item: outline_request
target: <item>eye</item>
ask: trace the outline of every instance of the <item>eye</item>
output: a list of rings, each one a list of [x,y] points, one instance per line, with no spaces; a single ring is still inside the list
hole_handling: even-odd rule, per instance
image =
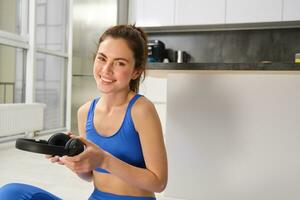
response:
[[[121,67],[126,65],[126,63],[121,61],[117,61],[116,64],[117,66],[121,66]]]
[[[97,56],[97,60],[102,61],[100,62],[104,62],[106,59],[102,56]]]

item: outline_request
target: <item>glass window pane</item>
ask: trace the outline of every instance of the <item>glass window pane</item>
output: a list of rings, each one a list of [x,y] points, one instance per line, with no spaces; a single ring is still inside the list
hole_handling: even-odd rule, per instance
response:
[[[37,0],[36,3],[36,43],[37,47],[38,47],[61,52],[67,52],[67,42],[66,38],[67,32],[67,25],[68,7],[67,0]]]
[[[18,34],[23,34],[21,33],[22,29],[21,27],[22,17],[21,15],[23,10],[22,9],[22,0],[0,0],[0,30]],[[28,11],[25,12],[23,17],[27,17],[25,18],[28,19]],[[27,1],[23,1],[25,3],[27,3]],[[23,6],[27,6],[24,3]],[[26,29],[23,29],[27,31],[27,26]]]
[[[36,102],[42,103],[46,104],[44,119],[44,129],[46,130],[58,128],[65,127],[66,98],[66,79],[67,59],[60,57],[37,53],[36,56],[36,87],[35,91],[36,97]]]
[[[2,45],[0,45],[0,103],[21,103],[25,102],[25,78],[26,50],[20,48],[16,48]]]

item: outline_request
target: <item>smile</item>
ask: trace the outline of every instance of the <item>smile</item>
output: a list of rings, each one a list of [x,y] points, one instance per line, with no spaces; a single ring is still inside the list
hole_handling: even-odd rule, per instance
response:
[[[107,83],[111,83],[115,81],[116,80],[107,79],[109,78],[100,77],[103,82]]]

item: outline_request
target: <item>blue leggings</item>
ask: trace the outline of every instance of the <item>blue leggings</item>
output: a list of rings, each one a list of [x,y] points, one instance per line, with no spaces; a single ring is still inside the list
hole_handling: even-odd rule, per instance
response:
[[[3,200],[60,200],[62,199],[46,191],[34,186],[18,183],[10,183],[0,188],[0,199]]]
[[[3,200],[60,200],[62,199],[40,188],[30,185],[18,183],[11,183],[6,185],[5,185],[0,188],[0,199]],[[94,189],[93,193],[91,195],[88,200],[156,200],[156,198],[154,197],[139,197],[120,195],[113,194],[100,191],[101,190]]]

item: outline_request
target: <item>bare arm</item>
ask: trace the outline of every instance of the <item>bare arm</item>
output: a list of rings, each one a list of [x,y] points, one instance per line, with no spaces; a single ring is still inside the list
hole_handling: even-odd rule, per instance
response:
[[[130,184],[143,189],[153,192],[159,192],[163,191],[166,186],[167,182],[167,160],[166,151],[164,143],[160,121],[157,113],[153,104],[145,98],[137,101],[132,110],[132,115],[135,127],[139,134],[143,151],[144,159],[145,159],[146,169],[136,167],[128,164],[113,156],[107,153],[101,166],[103,168],[107,170],[111,173],[117,176]]]
[[[86,125],[87,115],[90,104],[90,102],[83,105],[79,108],[77,113],[78,127],[78,131],[80,136],[84,138],[86,138],[86,131],[85,127]],[[76,173],[80,178],[89,182],[91,182],[92,181],[93,173],[94,172],[90,171],[88,172],[80,172],[82,173],[76,172]]]

